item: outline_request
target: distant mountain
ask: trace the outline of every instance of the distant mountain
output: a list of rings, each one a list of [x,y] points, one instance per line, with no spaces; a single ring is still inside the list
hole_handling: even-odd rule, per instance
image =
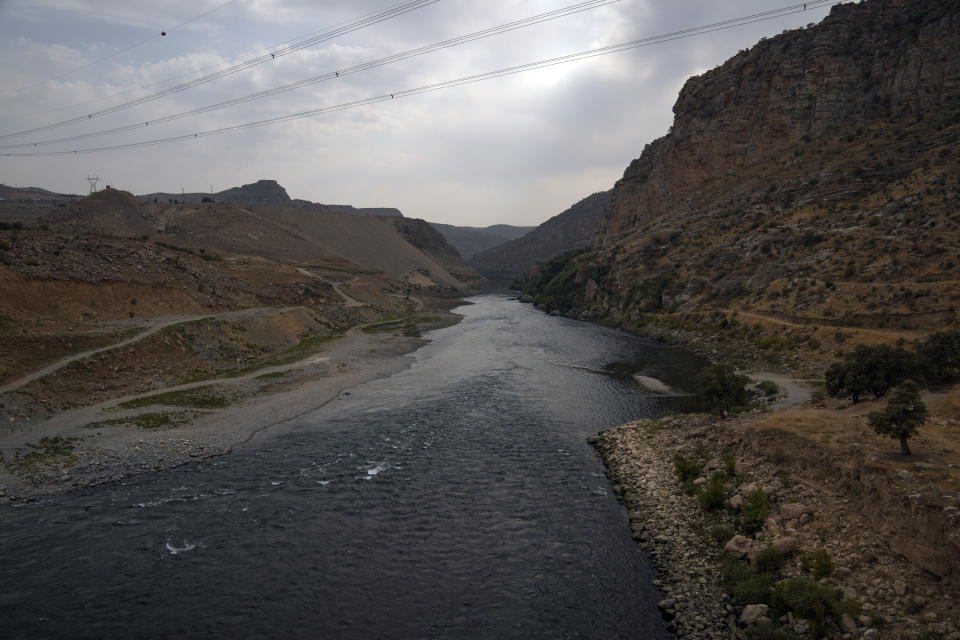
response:
[[[536,228],[531,226],[515,226],[499,224],[486,227],[465,227],[436,223],[429,223],[441,233],[452,246],[456,248],[461,257],[466,260],[479,252],[521,237]]]
[[[418,282],[428,281],[448,287],[458,287],[463,284],[452,271],[471,279],[478,277],[426,222],[402,217],[360,216],[340,212],[259,205],[255,212],[234,204],[145,202],[124,191],[105,189],[50,210],[40,221],[56,232],[122,238],[146,238],[166,246],[181,247],[200,254],[257,256],[286,265],[332,265],[348,270],[356,268],[378,272],[401,282],[414,276]],[[280,196],[269,184],[260,191],[246,194],[264,202]],[[419,226],[426,229],[433,239],[417,240],[413,229]],[[400,230],[399,223],[405,224],[410,229]]]
[[[0,184],[0,200],[28,202],[45,201],[59,202],[77,198],[81,196],[74,194],[64,194],[52,192],[41,188],[33,187],[12,187],[8,185]]]
[[[596,229],[611,201],[611,190],[596,193],[582,200],[563,212],[545,222],[524,236],[473,255],[467,262],[485,277],[493,279],[511,279],[519,277],[527,269],[536,264],[572,250],[586,247],[592,243]]]
[[[170,203],[174,201],[180,203],[196,203],[213,201],[217,203],[251,206],[269,206],[304,209],[327,212],[396,217],[402,217],[402,213],[396,208],[356,208],[351,205],[323,204],[300,199],[292,199],[284,188],[276,180],[259,180],[258,182],[237,187],[214,193],[183,193],[179,194],[159,192],[137,196],[140,201],[147,202]]]

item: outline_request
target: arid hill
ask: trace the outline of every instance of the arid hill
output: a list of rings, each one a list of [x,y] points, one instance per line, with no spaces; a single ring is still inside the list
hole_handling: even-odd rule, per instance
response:
[[[466,227],[437,223],[429,223],[444,236],[449,244],[456,248],[462,258],[467,261],[478,252],[509,242],[525,235],[537,227],[514,226],[501,224],[485,227]]]
[[[592,243],[598,224],[602,219],[610,203],[611,191],[606,191],[593,194],[577,203],[565,211],[551,218],[522,237],[477,253],[468,260],[469,264],[486,277],[494,279],[513,279],[522,275],[524,271],[538,263],[569,251],[586,247]]]
[[[214,193],[166,193],[160,192],[137,196],[142,202],[171,203],[206,203],[210,202],[251,206],[269,206],[287,208],[306,209],[325,212],[398,217],[403,217],[399,209],[386,207],[372,208],[356,208],[351,205],[323,204],[300,199],[292,199],[284,188],[276,180],[260,180],[255,183],[243,185]]]

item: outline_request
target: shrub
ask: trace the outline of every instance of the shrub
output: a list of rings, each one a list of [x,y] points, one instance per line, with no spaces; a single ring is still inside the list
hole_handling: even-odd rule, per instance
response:
[[[732,450],[726,449],[721,453],[724,463],[725,471],[728,478],[734,478],[736,474],[736,461]]]
[[[744,529],[748,534],[752,535],[762,527],[769,513],[769,507],[766,495],[763,490],[758,488],[748,497],[743,509],[742,525]]]
[[[750,566],[739,560],[730,556],[725,556],[722,561],[721,572],[727,587],[734,600],[743,604],[770,603],[772,588],[778,578],[772,574],[764,574],[755,572]]]
[[[774,382],[770,380],[762,380],[758,385],[758,387],[766,396],[771,397],[776,395],[779,391],[779,386]]]
[[[724,419],[733,408],[746,405],[748,401],[746,386],[747,380],[746,376],[737,374],[730,365],[719,364],[705,367],[698,374],[695,379],[695,394],[701,409],[720,415]]]
[[[758,572],[778,575],[784,562],[784,553],[772,545],[769,545],[756,554],[754,561],[754,566]]]
[[[689,460],[681,454],[677,453],[674,457],[674,462],[675,470],[681,482],[687,483],[686,482],[691,481],[699,476],[700,472],[699,466],[694,462]]]
[[[818,548],[814,553],[812,559],[812,574],[815,578],[820,579],[829,576],[832,572],[832,559],[824,548]]]
[[[723,508],[724,503],[726,496],[726,488],[723,481],[723,474],[719,471],[714,473],[706,485],[705,488],[698,492],[698,498],[702,507],[706,510],[711,511]]]
[[[932,334],[920,345],[918,350],[923,360],[926,376],[930,381],[940,383],[957,381],[960,377],[960,331],[940,331]]]
[[[717,546],[722,547],[731,539],[733,538],[735,534],[734,530],[729,527],[722,525],[717,525],[712,527],[709,533],[711,538],[716,542]]]
[[[820,637],[826,634],[828,619],[835,615],[838,603],[836,596],[831,588],[816,581],[808,578],[799,577],[782,581],[772,591],[772,605],[781,615],[791,612],[796,616],[804,619],[811,623],[815,634]]]

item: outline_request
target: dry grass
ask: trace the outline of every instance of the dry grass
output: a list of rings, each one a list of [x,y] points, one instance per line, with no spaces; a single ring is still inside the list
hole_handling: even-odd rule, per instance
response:
[[[960,495],[960,384],[945,392],[924,392],[923,398],[932,415],[909,442],[914,455],[901,457],[897,441],[879,436],[867,425],[867,414],[885,406],[887,399],[866,401],[851,405],[838,403],[832,408],[801,408],[760,416],[744,425],[753,430],[778,430],[805,437],[835,452],[837,456],[847,455],[853,450],[859,451],[872,467],[883,468],[892,476],[905,469],[914,476],[918,482],[909,486],[909,491],[924,493],[932,501],[955,506]],[[934,465],[929,469],[917,469],[916,462]]]

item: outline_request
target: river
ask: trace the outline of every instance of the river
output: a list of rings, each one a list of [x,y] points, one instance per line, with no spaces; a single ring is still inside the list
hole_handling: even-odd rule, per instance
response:
[[[430,333],[407,371],[361,386],[227,456],[60,495],[35,503],[0,508],[0,628],[5,638],[492,638],[665,638],[649,560],[630,538],[626,514],[610,490],[601,464],[585,439],[603,428],[679,406],[682,399],[647,396],[627,375],[636,371],[684,389],[702,362],[689,353],[598,326],[547,315],[502,295],[485,295],[458,309],[464,321]]]

